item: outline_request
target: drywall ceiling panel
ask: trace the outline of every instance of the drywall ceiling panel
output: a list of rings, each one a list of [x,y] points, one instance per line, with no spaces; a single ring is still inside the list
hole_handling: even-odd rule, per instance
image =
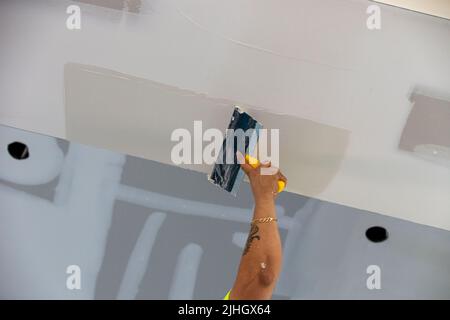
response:
[[[232,283],[247,237],[248,225],[252,212],[251,192],[248,185],[243,185],[237,198],[212,187],[203,174],[156,162],[0,125],[0,150],[5,150],[12,141],[22,141],[28,148],[30,157],[19,162],[6,152],[0,152],[0,299],[217,299],[223,297]],[[293,299],[450,299],[450,232],[332,203],[325,202],[285,192],[277,198],[278,223],[283,244],[283,268],[274,292],[274,298]],[[75,263],[82,268],[83,290],[67,290],[65,269]],[[367,266],[373,264],[383,266],[382,290],[367,290]],[[388,232],[388,240],[374,244],[365,235],[368,226],[383,226]]]
[[[34,1],[9,1],[0,1],[0,39],[2,46],[0,84],[0,123],[64,138],[68,133],[66,125],[72,121],[67,113],[71,102],[64,97],[67,91],[65,66],[71,63],[91,66],[133,78],[153,82],[203,95],[209,98],[236,102],[263,110],[269,114],[281,114],[349,132],[349,141],[337,170],[315,197],[450,230],[450,171],[448,166],[425,160],[399,149],[399,141],[412,108],[411,93],[419,89],[424,95],[450,101],[450,25],[450,21],[390,6],[381,6],[381,30],[369,30],[366,25],[368,15],[366,11],[373,1],[311,0],[286,1],[282,6],[275,0],[234,0],[218,2],[203,0],[156,0],[140,1],[139,14],[79,2],[83,16],[81,30],[70,31],[65,27],[66,7],[75,2],[50,0]],[[126,104],[115,117],[113,111],[107,116],[114,119],[111,132],[134,132],[143,136],[148,134],[149,127],[129,122],[116,122],[126,109]],[[153,108],[151,103],[137,98],[135,105]],[[137,143],[133,148],[141,153],[149,152]],[[164,108],[154,108],[156,116]],[[209,114],[205,121],[216,121]],[[117,149],[124,141],[117,139]]]

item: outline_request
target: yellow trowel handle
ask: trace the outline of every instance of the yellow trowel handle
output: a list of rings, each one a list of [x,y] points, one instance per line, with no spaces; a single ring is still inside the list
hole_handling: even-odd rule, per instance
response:
[[[259,167],[260,165],[260,164],[259,160],[247,154],[245,157],[246,161],[255,169]],[[278,193],[280,193],[284,190],[285,186],[285,182],[281,180],[278,180]]]

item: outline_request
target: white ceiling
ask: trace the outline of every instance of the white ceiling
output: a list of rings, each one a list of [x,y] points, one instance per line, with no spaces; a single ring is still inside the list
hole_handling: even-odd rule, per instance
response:
[[[350,139],[338,171],[320,194],[313,195],[318,198],[450,230],[450,167],[434,164],[398,150],[399,139],[411,107],[409,96],[416,89],[433,96],[450,100],[450,21],[388,6],[381,6],[381,30],[367,30],[367,7],[374,2],[362,0],[285,0],[281,6],[279,0],[235,0],[223,1],[195,0],[164,0],[142,1],[139,15],[82,4],[82,30],[70,31],[65,28],[66,7],[74,2],[50,0],[28,2],[19,0],[0,2],[0,38],[2,49],[0,60],[0,123],[63,138],[67,137],[64,68],[68,62],[95,66],[217,98],[222,98],[258,107],[268,112],[291,115],[350,132]],[[151,129],[129,126],[128,130],[140,130],[143,137]],[[126,144],[118,144],[112,148],[127,151]],[[291,188],[297,191],[296,185],[305,181],[290,181]],[[119,117],[127,111],[125,105],[120,113],[109,115]],[[141,101],[142,108],[148,106],[147,101]],[[295,167],[295,163],[285,163],[289,167]],[[290,160],[289,153],[282,157]]]

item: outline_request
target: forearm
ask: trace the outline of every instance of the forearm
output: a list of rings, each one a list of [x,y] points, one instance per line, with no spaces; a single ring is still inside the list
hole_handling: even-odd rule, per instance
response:
[[[230,299],[270,299],[278,277],[281,270],[282,256],[282,246],[276,220],[275,199],[279,191],[279,182],[282,181],[285,187],[287,181],[286,177],[281,173],[279,169],[272,168],[270,162],[259,163],[257,166],[250,164],[250,158],[248,155],[243,163],[241,161],[241,167],[249,178],[255,203],[255,207],[253,217],[250,230],[240,263],[236,280],[229,296]],[[243,155],[238,152],[236,157],[244,159]],[[262,173],[262,168],[271,169]],[[267,220],[263,218],[272,218]]]
[[[281,269],[282,251],[281,242],[277,223],[274,221],[266,223],[258,223],[252,224],[250,230],[247,242],[241,260],[235,285],[232,292],[232,296],[238,297],[244,299],[269,299]],[[276,213],[274,200],[269,201],[256,201],[253,219],[269,217],[276,218]]]
[[[273,221],[266,223],[258,223],[252,224],[247,243],[243,253],[243,260],[251,262],[261,260],[265,257],[269,257],[273,259],[271,267],[277,269],[281,263],[281,243],[277,221]],[[276,218],[275,202],[273,201],[262,202],[256,202],[253,216],[253,220],[269,217],[272,218]]]

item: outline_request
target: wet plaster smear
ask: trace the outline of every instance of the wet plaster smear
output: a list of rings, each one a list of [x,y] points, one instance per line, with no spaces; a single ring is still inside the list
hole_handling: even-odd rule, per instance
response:
[[[178,142],[171,142],[171,135],[176,129],[183,128],[189,130],[194,145],[194,121],[202,120],[201,138],[204,131],[210,128],[218,129],[224,133],[227,127],[235,105],[239,105],[267,128],[278,128],[280,133],[280,162],[285,173],[289,178],[289,190],[311,196],[317,196],[324,190],[338,170],[349,140],[349,132],[344,130],[295,117],[270,113],[231,101],[215,99],[202,95],[92,66],[68,64],[65,69],[67,135],[70,140],[94,145],[169,164],[174,164],[171,158],[172,149]],[[182,164],[186,168],[210,174],[213,165],[201,164]],[[193,147],[191,161],[194,162]]]

